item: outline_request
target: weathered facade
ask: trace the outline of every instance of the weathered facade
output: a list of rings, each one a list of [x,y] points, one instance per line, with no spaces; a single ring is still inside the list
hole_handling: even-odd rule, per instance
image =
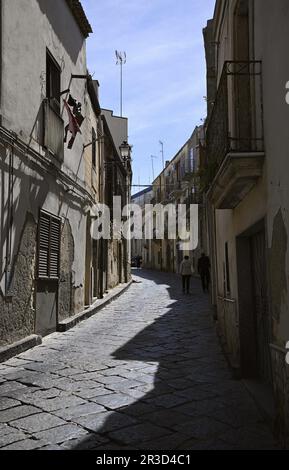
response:
[[[149,186],[143,190],[135,194],[131,198],[131,203],[136,205],[141,208],[142,214],[142,239],[132,239],[131,246],[131,257],[133,258],[139,255],[142,259],[142,266],[146,268],[152,268],[152,263],[151,254],[152,256],[151,246],[152,240],[145,240],[145,233],[144,229],[145,219],[145,206],[150,204],[153,198],[153,194],[152,187]]]
[[[126,118],[115,116],[111,110],[102,109],[101,117],[102,121],[104,136],[104,166],[105,170],[104,185],[104,202],[110,209],[112,232],[113,230],[113,214],[114,197],[120,197],[122,211],[130,203],[131,181],[132,177],[130,155],[126,161],[122,157],[120,150],[121,145],[126,144],[128,140],[128,123]],[[117,284],[127,282],[130,278],[130,239],[128,241],[120,229],[117,240],[113,238],[105,243],[107,252],[104,270],[106,272],[105,285],[105,291],[117,285]],[[125,222],[125,216],[123,216],[121,221]]]
[[[285,100],[285,86],[289,76],[289,65],[284,59],[288,40],[289,5],[287,1],[279,1],[275,8],[268,0],[241,0],[227,1],[217,0],[213,21],[209,22],[204,32],[208,74],[208,117],[206,125],[206,160],[202,181],[206,194],[206,204],[213,278],[212,293],[212,302],[216,306],[219,330],[231,362],[242,377],[250,378],[262,384],[274,392],[276,411],[276,425],[280,434],[288,441],[289,430],[288,369],[285,359],[285,345],[289,338],[288,285],[289,254],[288,249],[289,210],[288,183],[288,163],[286,156],[288,141],[289,108]],[[213,97],[214,81],[216,82],[216,93]]]
[[[85,40],[91,32],[91,28],[79,1],[59,0],[52,2],[41,0],[4,0],[0,2],[1,16],[1,96],[0,149],[0,345],[11,343],[33,333],[44,335],[56,329],[58,322],[82,310],[104,292],[103,278],[104,267],[101,261],[106,249],[92,240],[90,231],[91,217],[91,208],[98,202],[104,201],[105,155],[102,118],[98,98],[98,83],[92,80],[87,71]]]
[[[199,243],[197,249],[188,251],[182,250],[182,242],[179,238],[169,239],[167,235],[167,231],[165,226],[165,235],[164,239],[160,239],[156,236],[149,244],[150,256],[150,267],[160,270],[178,273],[180,264],[186,254],[191,258],[195,271],[197,270],[197,261],[202,251],[206,251],[207,241],[203,228],[204,226],[202,204],[202,200],[200,194],[200,171],[203,155],[203,126],[198,126],[194,131],[189,139],[171,160],[166,162],[166,166],[162,173],[156,178],[152,185],[153,191],[152,203],[165,205],[171,204],[176,207],[180,204],[185,204],[187,207],[187,217],[189,217],[189,208],[191,204],[199,204]]]

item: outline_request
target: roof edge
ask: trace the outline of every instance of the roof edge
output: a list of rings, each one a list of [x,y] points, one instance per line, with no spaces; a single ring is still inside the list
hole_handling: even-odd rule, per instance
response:
[[[84,37],[87,38],[92,31],[92,28],[89,22],[82,5],[80,1],[78,0],[66,0],[66,2],[72,13]]]

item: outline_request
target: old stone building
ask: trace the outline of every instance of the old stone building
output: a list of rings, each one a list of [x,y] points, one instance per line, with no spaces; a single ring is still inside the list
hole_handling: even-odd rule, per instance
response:
[[[140,256],[142,260],[141,265],[146,268],[152,268],[152,260],[151,258],[152,254],[151,245],[152,241],[145,238],[144,228],[145,220],[145,206],[151,204],[153,197],[153,193],[152,188],[153,187],[149,186],[135,194],[131,198],[131,203],[141,208],[142,214],[142,238],[136,239],[137,238],[132,239],[131,244],[131,260],[138,256]]]
[[[166,162],[166,167],[154,181],[152,185],[153,192],[152,205],[161,204],[164,206],[171,204],[177,208],[178,204],[183,204],[187,206],[187,218],[189,221],[189,209],[191,204],[199,204],[199,241],[197,249],[193,250],[184,250],[182,244],[182,240],[174,237],[169,238],[167,232],[167,224],[165,227],[165,236],[162,238],[155,237],[149,244],[150,256],[150,267],[158,270],[178,273],[180,264],[186,254],[191,258],[195,271],[197,271],[197,261],[202,251],[206,249],[207,244],[206,235],[203,229],[205,227],[204,218],[202,210],[202,202],[200,190],[200,169],[202,165],[203,153],[203,143],[204,139],[202,126],[197,126],[194,130],[191,136],[172,159]]]
[[[115,116],[111,110],[102,109],[101,117],[102,121],[104,137],[104,168],[105,174],[103,190],[104,192],[103,199],[106,205],[110,208],[112,229],[113,231],[113,206],[115,197],[120,198],[122,213],[130,201],[131,181],[132,177],[131,166],[131,159],[130,155],[131,149],[127,142],[128,140],[128,123],[127,119],[123,117]],[[104,290],[107,290],[117,285],[128,281],[130,274],[130,241],[125,237],[120,227],[118,238],[105,241],[106,247],[104,251],[106,253],[104,267],[105,276],[104,283]],[[125,216],[123,214],[122,222]]]
[[[248,379],[247,383],[253,394],[261,387],[266,396],[274,395],[275,411],[272,417],[277,431],[288,443],[289,427],[289,370],[285,360],[286,350],[285,345],[289,338],[288,289],[288,274],[289,256],[288,247],[289,211],[288,159],[286,153],[288,145],[289,108],[285,100],[285,86],[289,76],[289,64],[284,59],[289,38],[288,24],[289,16],[289,2],[280,0],[275,8],[269,0],[217,0],[213,20],[209,21],[204,33],[207,64],[208,92],[208,117],[206,125],[206,163],[203,169],[202,182],[205,193],[213,279],[212,290],[212,302],[216,307],[219,331],[232,365],[239,376]]]
[[[116,280],[104,284],[103,278],[108,276],[110,265],[105,268],[103,261],[107,248],[92,240],[90,231],[91,209],[96,203],[106,200],[105,191],[109,192],[110,184],[106,164],[106,138],[110,124],[105,128],[98,97],[98,82],[89,77],[86,56],[86,39],[92,30],[80,2],[73,0],[57,0],[50,2],[43,0],[4,0],[0,2],[1,12],[1,111],[0,136],[0,345],[11,343],[34,333],[44,335],[56,329],[58,322],[82,310],[97,297],[101,297],[106,289],[116,284]],[[119,161],[123,178],[129,178],[130,172],[129,163]],[[124,190],[130,191],[129,183]]]

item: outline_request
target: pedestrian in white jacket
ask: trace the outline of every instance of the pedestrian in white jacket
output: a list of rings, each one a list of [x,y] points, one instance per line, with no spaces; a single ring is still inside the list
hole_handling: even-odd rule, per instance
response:
[[[193,268],[192,264],[189,258],[189,256],[185,256],[183,261],[181,262],[180,267],[180,273],[182,277],[182,281],[183,293],[185,293],[189,294],[190,292],[190,283],[191,277],[194,271]]]

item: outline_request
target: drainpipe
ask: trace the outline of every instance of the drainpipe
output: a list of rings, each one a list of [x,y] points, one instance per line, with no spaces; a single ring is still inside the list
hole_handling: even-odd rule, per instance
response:
[[[11,236],[13,221],[13,179],[14,157],[14,146],[12,145],[10,149],[9,158],[8,184],[7,205],[7,215],[6,250],[5,275],[5,295],[7,295],[9,291],[11,280],[11,262],[12,240],[12,236]]]
[[[3,4],[2,0],[0,0],[0,126],[2,126],[2,82],[3,64],[3,17]]]
[[[104,247],[103,238],[102,238],[98,241],[99,245],[98,255],[99,257],[99,292],[98,294],[100,299],[104,298],[103,297],[104,289],[103,281],[104,271]]]
[[[105,172],[104,174],[105,149],[104,140],[102,137],[99,141],[99,183],[99,202],[103,203],[105,202],[105,198],[104,190],[105,192],[104,182],[104,178]],[[98,295],[101,300],[103,298],[104,290],[104,266],[105,262],[104,257],[104,251],[105,247],[103,237],[98,242],[98,255],[99,277],[99,289]],[[104,135],[104,129],[103,122],[100,117],[100,129],[101,135]]]

